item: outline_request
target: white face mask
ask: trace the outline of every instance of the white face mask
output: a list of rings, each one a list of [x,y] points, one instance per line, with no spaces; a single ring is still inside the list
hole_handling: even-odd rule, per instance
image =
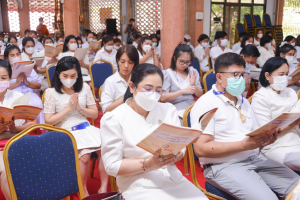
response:
[[[151,50],[152,47],[149,45],[144,45],[143,47],[143,51],[147,52]]]
[[[263,36],[263,34],[257,34],[258,39],[259,38],[262,38]]]
[[[200,45],[202,45],[202,47],[206,48],[208,45],[208,43],[204,42]]]
[[[115,47],[110,45],[108,46],[109,45],[105,46],[105,49],[108,51],[112,51],[113,49]]]
[[[54,44],[52,43],[47,43],[49,44],[45,44],[45,45],[54,47]]]
[[[118,46],[114,45],[114,49],[119,50],[120,48],[120,46]]]
[[[80,47],[78,48],[82,48],[82,44],[77,45]]]
[[[88,40],[89,44],[92,40],[93,42],[93,38],[89,38]]]
[[[75,84],[77,79],[64,79],[60,78],[60,80],[65,87],[70,88]]]
[[[10,81],[0,81],[0,92],[2,92],[7,89],[10,85]]]
[[[21,57],[16,57],[12,59],[10,59],[10,63],[13,68],[14,64],[21,61]]]
[[[30,48],[25,48],[25,51],[29,54],[33,54],[35,49],[34,47],[28,47]]]
[[[225,47],[226,47],[228,43],[228,39],[223,39],[222,41],[221,39],[220,46]]]
[[[288,76],[272,76],[273,78],[273,84],[271,84],[271,86],[274,90],[278,91],[282,91],[283,90],[287,87],[288,83]]]
[[[134,98],[137,104],[142,108],[147,111],[149,111],[153,110],[156,105],[161,97],[162,96],[155,92],[138,92],[136,89],[137,93]]]
[[[294,56],[285,56],[287,61],[289,62],[287,63],[291,63],[294,59]]]
[[[271,43],[267,43],[266,45],[265,43],[265,47],[269,49],[267,50],[270,50],[272,46],[272,44]]]
[[[71,51],[75,51],[78,45],[76,44],[78,43],[71,43],[73,44],[69,44],[69,48]]]
[[[59,46],[61,44],[64,44],[64,42],[58,42]]]
[[[254,43],[246,42],[245,45],[253,44]]]
[[[295,42],[290,44],[293,46],[295,46]]]
[[[122,37],[120,36],[118,36],[118,39],[122,40]]]

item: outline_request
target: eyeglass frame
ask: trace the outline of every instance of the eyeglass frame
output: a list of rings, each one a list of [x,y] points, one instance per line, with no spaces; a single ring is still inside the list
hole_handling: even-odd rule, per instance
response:
[[[162,88],[160,90],[162,91],[160,92],[154,91],[156,90],[152,87],[150,87],[153,88],[149,91],[147,90],[149,89],[150,89],[149,87],[148,89],[144,87],[137,85],[137,86],[134,84],[135,89],[137,90],[137,87],[139,87],[145,90],[144,91],[144,92],[155,92],[160,95],[162,96],[165,92]]]
[[[243,73],[239,72],[217,72],[222,74],[223,73],[228,73],[233,74],[233,77],[232,78],[236,79],[240,79],[242,76],[245,80],[246,79],[249,77],[250,73],[246,72],[241,72]],[[236,73],[240,73],[240,75],[238,77],[234,74]],[[244,77],[244,75],[247,75],[247,77]]]

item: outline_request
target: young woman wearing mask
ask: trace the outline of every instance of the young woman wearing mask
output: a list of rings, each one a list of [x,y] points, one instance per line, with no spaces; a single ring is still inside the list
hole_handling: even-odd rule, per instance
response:
[[[300,104],[296,93],[292,88],[287,88],[288,82],[289,67],[286,59],[279,57],[273,57],[266,61],[262,69],[259,80],[262,86],[261,89],[254,93],[251,106],[259,127],[269,122],[284,112],[300,112]],[[260,151],[267,157],[285,165],[295,171],[300,171],[300,165],[299,160],[300,152],[299,119],[295,124],[282,130],[273,144],[263,147]]]
[[[23,94],[19,92],[8,89],[10,82],[12,71],[10,64],[7,60],[1,59],[0,60],[0,103],[1,107],[11,108],[11,105],[13,101],[23,96]],[[36,121],[29,122],[25,123],[25,120],[16,120],[9,122],[4,122],[2,118],[0,124],[0,140],[2,140],[13,137],[14,136],[20,132],[33,125],[36,124]],[[3,151],[0,151],[0,187],[6,199],[9,200],[11,199],[8,182],[7,181],[6,173],[3,158]]]
[[[241,50],[247,45],[250,44],[254,44],[254,37],[252,35],[246,34],[245,36],[244,34],[241,44],[241,48],[240,48],[234,53],[240,54]]]
[[[6,43],[7,44],[2,46],[1,50],[3,53],[4,54],[5,49],[8,44],[12,45],[16,45],[17,47],[18,41],[16,37],[12,35],[10,35],[8,39],[8,42]]]
[[[96,119],[98,116],[98,110],[90,88],[87,84],[83,82],[79,61],[75,57],[67,56],[59,60],[55,72],[52,83],[53,87],[46,90],[44,106],[45,104],[45,119],[47,124],[54,125],[68,130],[72,130],[72,127],[82,124],[89,124],[85,126],[90,126],[87,118],[91,118]],[[87,189],[87,180],[89,172],[90,160],[91,153],[94,152],[98,154],[98,168],[100,173],[101,187],[98,192],[101,193],[107,191],[108,177],[105,171],[101,157],[100,150],[100,146],[95,148],[79,149],[78,152],[81,176],[85,196],[89,196]]]
[[[262,68],[265,62],[270,58],[275,56],[271,42],[272,42],[272,37],[268,35],[266,35],[262,37],[260,41],[260,46],[259,51],[261,55],[260,56],[257,60],[257,64]]]
[[[205,73],[209,71],[208,61],[208,57],[210,52],[209,37],[205,34],[201,34],[197,40],[199,44],[195,49],[194,55],[199,59],[200,63],[201,70]]]
[[[3,42],[1,48],[1,54],[4,54],[5,49],[7,45],[9,42],[8,43],[9,39],[9,35],[8,34],[4,34],[3,38]]]
[[[91,42],[91,41],[95,40],[92,38],[94,38],[94,34],[91,32],[90,31],[87,35],[87,39],[86,44],[85,42],[82,46],[82,48],[89,48],[89,46]],[[96,54],[97,53],[99,49],[95,49],[93,50],[89,50],[88,52],[88,56],[90,60],[94,59]]]
[[[111,63],[116,71],[118,70],[118,68],[116,60],[116,56],[117,52],[114,48],[114,43],[113,36],[109,35],[106,35],[102,40],[102,47],[97,53],[94,59],[94,63],[95,62],[101,59]]]
[[[124,95],[128,86],[128,82],[130,81],[130,76],[133,69],[135,67],[139,64],[139,58],[138,53],[136,49],[133,45],[127,45],[120,48],[117,53],[116,58],[118,66],[118,71],[106,79],[103,85],[101,93],[101,100],[100,105],[102,109],[103,113],[112,111],[117,107],[122,104],[124,99]]]
[[[114,42],[114,46],[113,46],[116,51],[117,51],[122,47],[121,42],[122,41],[118,38],[116,38],[112,41]]]
[[[156,54],[160,60],[161,54],[161,46],[157,37],[156,34],[151,34],[150,37],[152,41],[152,47],[154,47],[156,51]]]
[[[160,156],[161,148],[154,155],[134,145],[140,140],[145,137],[145,130],[154,125],[159,125],[160,121],[180,126],[177,114],[176,109],[172,104],[158,102],[163,92],[162,88],[163,84],[163,75],[161,70],[152,64],[145,63],[137,66],[132,71],[131,78],[124,99],[124,103],[111,112],[106,112],[101,120],[101,129],[102,155],[105,168],[108,174],[117,178],[117,183],[118,187],[122,192],[122,196],[127,200],[166,200],[180,199],[191,200],[203,200],[208,198],[205,195],[183,176],[174,163],[182,159],[186,150],[181,151],[176,155]]]
[[[77,35],[76,40],[78,44],[78,48],[82,48],[83,42],[81,37],[78,36]]]
[[[146,63],[153,64],[159,68],[161,68],[161,65],[158,59],[156,51],[156,48],[152,47],[152,41],[150,37],[148,36],[146,36],[141,38],[141,42],[138,44],[138,48],[137,48],[139,55],[139,59],[140,59],[139,63],[141,64]]]
[[[43,104],[41,99],[39,95],[34,92],[35,90],[39,90],[41,87],[41,81],[35,70],[32,70],[32,71],[29,77],[26,77],[24,73],[19,74],[17,78],[15,79],[11,79],[9,89],[20,92],[24,94],[31,92],[30,101],[31,105],[36,107],[43,108]],[[28,55],[23,55],[26,53],[21,53],[19,47],[13,45],[9,45],[6,49],[4,53],[4,58],[9,61],[13,69],[13,65],[14,66],[16,62],[24,61],[28,61],[30,60]],[[25,47],[25,51],[28,46],[30,46],[34,49],[33,43],[33,39],[29,37],[25,37],[22,42]],[[44,117],[44,113],[42,110],[41,112],[37,118],[37,123],[44,124],[45,122]]]
[[[262,29],[258,29],[256,32],[256,34],[254,38],[254,45],[258,47],[259,45],[260,47],[260,40],[263,36],[263,30]]]
[[[58,61],[59,60],[64,57],[69,56],[74,56],[76,48],[78,48],[78,44],[75,36],[74,35],[70,35],[66,37],[65,40],[62,53],[60,53],[57,57]],[[84,59],[85,60],[79,60],[79,61],[81,68],[81,72],[83,80],[83,81],[88,82],[92,81],[88,71],[90,63],[89,62],[88,56],[86,55]]]
[[[286,36],[286,37],[282,43],[281,44],[282,47],[284,44],[288,44],[294,46],[296,45],[296,38],[294,36],[288,35],[290,36]]]
[[[195,102],[193,94],[194,95],[199,98],[203,93],[202,87],[201,87],[199,75],[198,71],[194,69],[191,65],[193,57],[192,49],[187,45],[183,44],[179,44],[175,49],[172,58],[171,63],[171,67],[164,71],[164,80],[163,89],[165,92],[161,97],[161,102],[169,102],[175,106],[178,112],[178,114],[182,119],[183,115],[183,112],[191,105]]]

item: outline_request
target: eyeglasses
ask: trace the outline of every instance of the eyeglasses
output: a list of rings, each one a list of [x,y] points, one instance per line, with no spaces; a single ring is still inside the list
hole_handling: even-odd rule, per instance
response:
[[[153,87],[149,86],[144,87],[140,86],[137,86],[144,90],[144,92],[155,92],[160,95],[162,95],[164,93],[163,89],[156,89],[156,91]]]
[[[179,64],[182,65],[186,65],[190,66],[191,62],[186,62],[178,60]]]
[[[250,73],[244,72],[243,73],[239,72],[218,72],[221,73],[229,73],[233,75],[233,78],[238,79],[240,79],[242,76],[245,80],[246,79],[248,78]]]

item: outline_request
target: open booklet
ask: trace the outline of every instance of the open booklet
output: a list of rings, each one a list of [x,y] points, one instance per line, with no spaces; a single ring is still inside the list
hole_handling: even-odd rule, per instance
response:
[[[31,121],[35,120],[42,110],[42,108],[32,106],[28,105],[30,104],[30,98],[31,92],[30,92],[26,94],[17,99],[11,104],[11,108],[1,107],[0,105],[0,118],[1,116],[4,120],[4,122],[8,122],[12,121],[13,116],[14,118],[14,120],[20,119],[24,119],[30,121]]]
[[[62,52],[63,48],[63,44],[57,44],[55,47],[47,45],[45,45],[45,55],[46,57],[50,57],[52,58],[53,56],[57,56],[58,54]]]
[[[35,57],[31,58],[31,60],[36,62],[35,65],[39,68],[41,68],[42,65],[44,60],[44,57]]]
[[[77,145],[77,149],[94,148],[100,147],[101,145],[100,133],[100,129],[94,126],[89,126],[84,129],[72,131],[70,131],[75,138]]]
[[[282,130],[288,126],[293,125],[293,121],[294,122],[300,118],[300,112],[285,112],[280,115],[266,124],[259,128],[246,135],[249,136],[254,136],[259,134],[264,133],[271,130]],[[295,126],[297,125],[296,123]],[[291,128],[293,128],[292,126]]]
[[[292,72],[289,76],[290,77],[292,77],[298,74],[299,72],[300,74],[300,67],[298,68]]]
[[[86,48],[78,48],[75,50],[74,57],[75,57],[79,60],[84,60],[84,59],[86,56],[88,49]]]
[[[89,49],[90,50],[94,50],[102,48],[101,47],[101,40],[99,41],[94,41],[94,40],[90,42],[88,50]]]
[[[160,125],[156,125],[150,128],[147,132],[146,137],[135,145],[147,151],[152,154],[155,154],[156,151],[161,148],[162,150],[162,155],[167,155],[171,154],[175,155],[178,153],[188,145],[196,142],[209,122],[211,120],[218,108],[215,108],[203,114],[199,119],[199,123],[200,129],[194,129],[186,127],[180,127],[165,123],[161,123]]]
[[[12,79],[16,79],[20,73],[24,73],[26,77],[29,77],[34,67],[36,62],[34,61],[24,61],[20,62],[16,62],[12,68]]]

